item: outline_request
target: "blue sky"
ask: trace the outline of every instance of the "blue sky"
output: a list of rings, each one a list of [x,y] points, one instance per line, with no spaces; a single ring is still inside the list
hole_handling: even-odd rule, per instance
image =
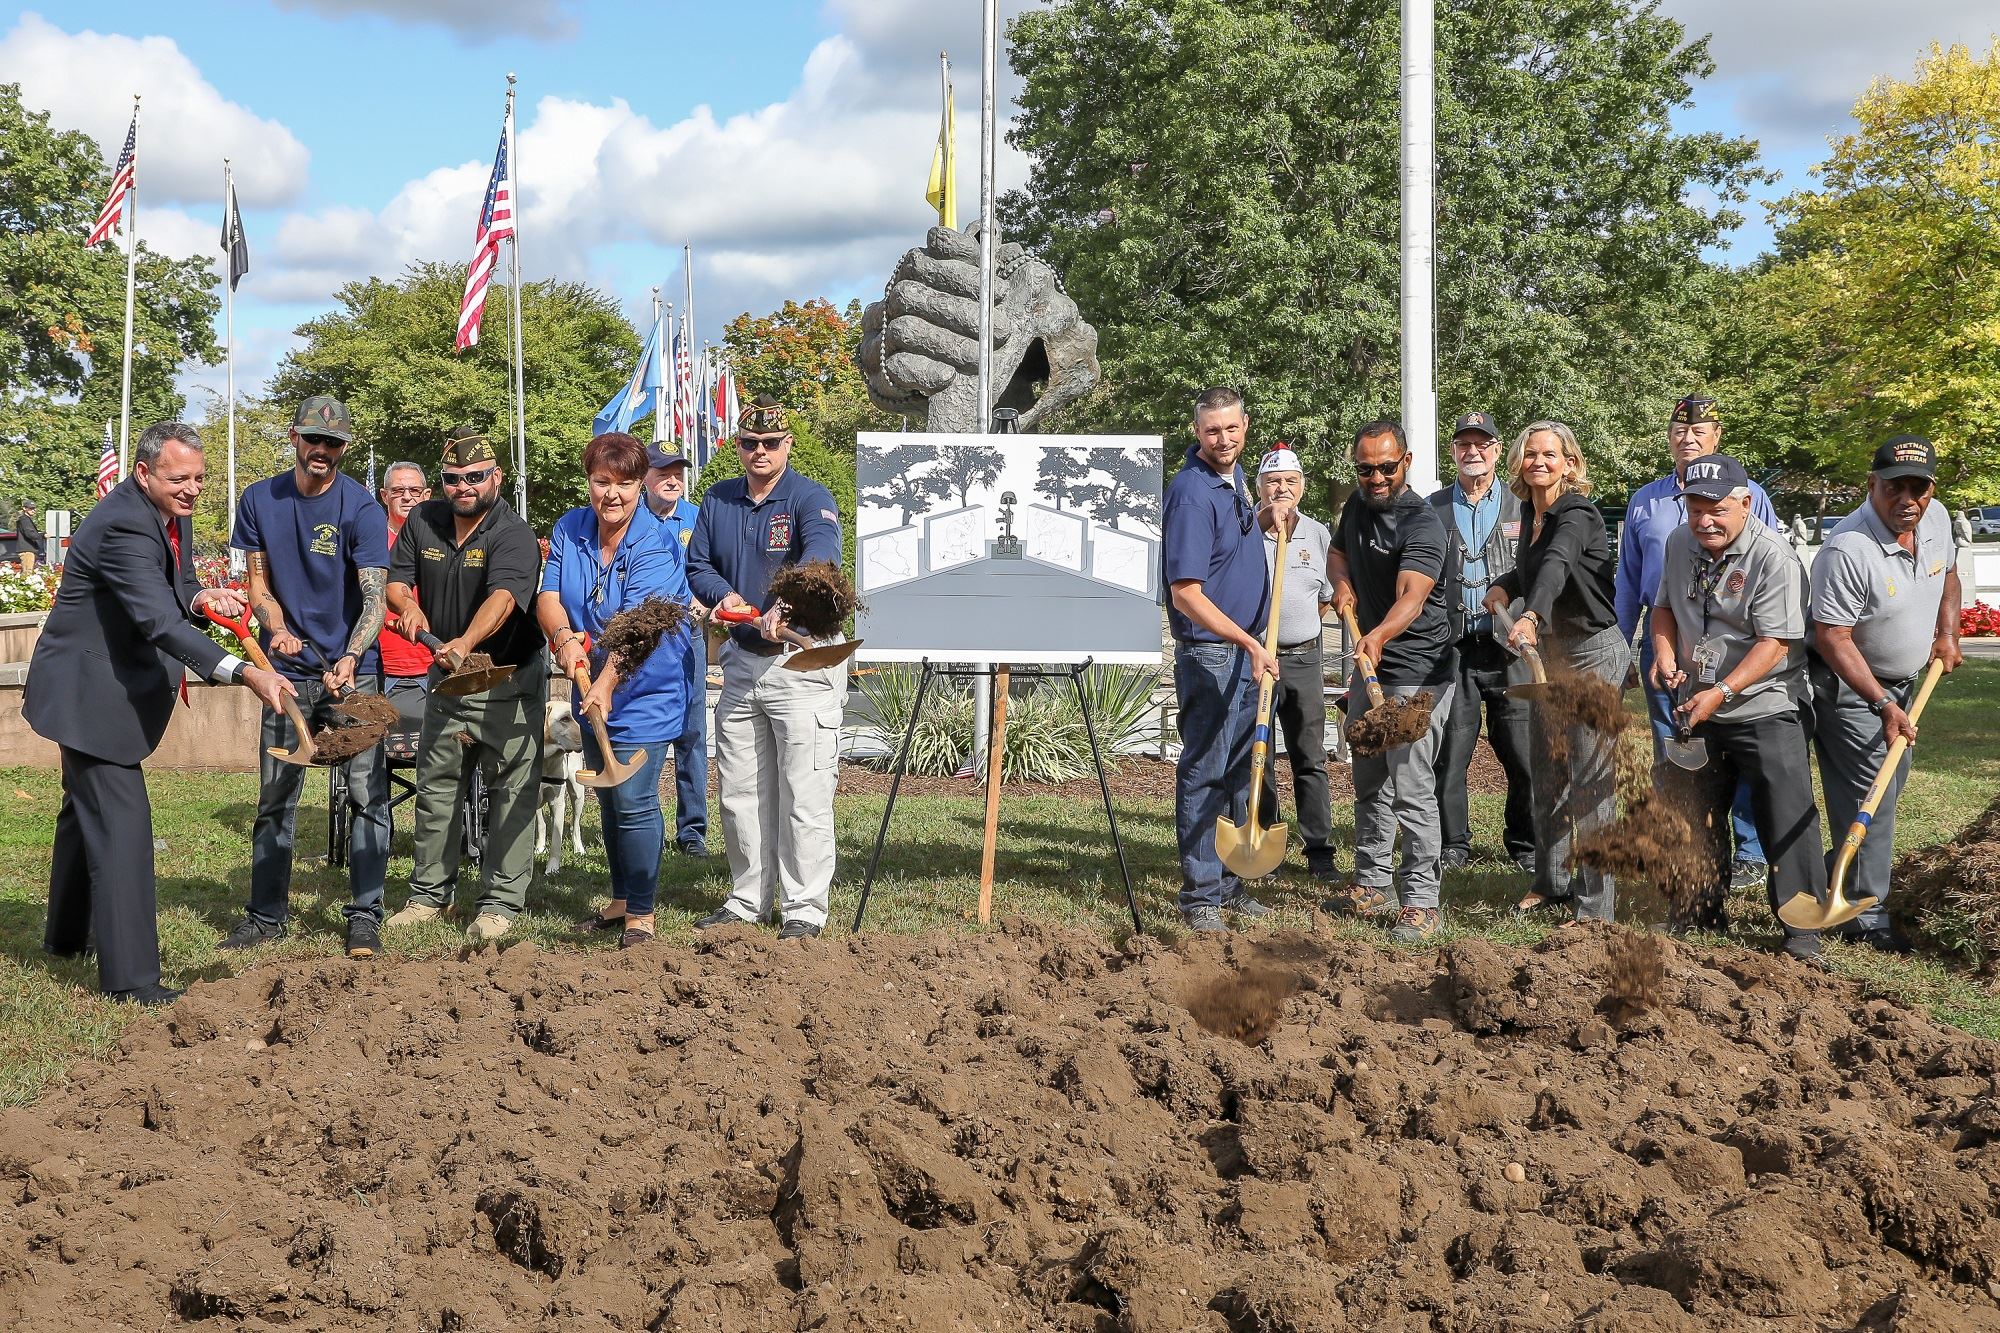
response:
[[[136,89],[147,92],[141,142],[141,230],[150,245],[174,253],[213,252],[219,227],[220,157],[234,157],[254,262],[237,299],[239,388],[256,386],[292,343],[291,329],[327,308],[339,283],[420,260],[465,259],[496,140],[508,69],[520,78],[518,178],[525,190],[522,261],[527,275],[581,278],[615,293],[636,318],[656,281],[678,299],[681,242],[694,243],[699,337],[715,339],[728,316],[814,295],[868,297],[932,219],[920,196],[937,122],[936,51],[953,51],[961,123],[961,198],[974,208],[979,6],[976,0],[738,0],[733,4],[591,0],[75,0],[0,7],[0,79],[22,81],[26,99],[116,152]],[[1985,44],[2000,15],[1984,0],[1661,0],[1661,10],[1712,36],[1718,68],[1680,123],[1754,137],[1783,178],[1767,195],[1799,187],[1871,76],[1907,73],[1932,38]],[[1744,263],[1770,242],[1760,207],[1722,257]],[[998,160],[1003,189],[1023,177],[1025,163],[1003,145]],[[191,372],[190,383],[220,386],[220,369]]]

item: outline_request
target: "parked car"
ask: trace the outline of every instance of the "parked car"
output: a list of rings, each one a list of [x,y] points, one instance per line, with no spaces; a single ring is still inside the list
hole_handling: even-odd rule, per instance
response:
[[[2000,506],[1987,506],[1971,509],[1969,516],[1975,536],[2000,536]]]

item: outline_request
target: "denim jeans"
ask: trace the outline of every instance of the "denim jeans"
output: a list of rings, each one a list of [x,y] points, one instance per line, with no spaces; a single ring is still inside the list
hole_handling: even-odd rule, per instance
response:
[[[697,669],[691,665],[690,684],[691,696],[688,702],[686,729],[672,744],[676,775],[676,843],[706,845],[707,827],[707,718],[705,665]]]
[[[1647,695],[1649,717],[1653,731],[1656,764],[1663,762],[1661,742],[1673,736],[1675,730],[1669,719],[1673,705],[1669,694],[1651,687],[1650,679],[1653,656],[1648,622],[1642,621],[1640,668],[1640,679]],[[1737,860],[1762,864],[1768,860],[1760,841],[1752,811],[1750,786],[1747,780],[1739,783],[1734,793],[1730,812]]]
[[[627,916],[643,916],[653,913],[664,838],[664,816],[660,801],[660,777],[671,742],[653,742],[642,747],[613,744],[614,758],[622,764],[643,748],[646,756],[637,773],[618,786],[597,789],[612,898],[625,900]],[[604,766],[593,729],[584,728],[584,768],[600,770]]]
[[[261,731],[259,801],[252,832],[251,894],[246,913],[267,925],[283,925],[288,917],[297,805],[307,769],[281,761],[267,753],[271,745],[290,749],[298,742],[286,714],[265,710]],[[348,861],[351,900],[345,909],[346,917],[367,916],[380,920],[390,837],[388,774],[382,747],[377,744],[345,763],[351,839]],[[296,683],[299,712],[314,731],[334,724],[336,700],[316,677]],[[357,693],[379,693],[379,677],[357,677]]]
[[[1242,892],[1241,882],[1223,866],[1215,849],[1216,820],[1225,816],[1241,827],[1247,819],[1248,775],[1257,694],[1247,653],[1233,644],[1177,641],[1173,658],[1181,752],[1176,764],[1176,829],[1182,875],[1180,905],[1183,911],[1200,906],[1219,906]]]

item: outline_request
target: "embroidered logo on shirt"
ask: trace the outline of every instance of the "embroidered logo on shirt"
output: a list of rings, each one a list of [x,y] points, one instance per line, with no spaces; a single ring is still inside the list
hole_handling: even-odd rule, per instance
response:
[[[333,556],[338,554],[338,546],[339,530],[337,525],[323,523],[314,526],[312,539],[309,549],[310,553],[317,555]]]
[[[1740,595],[1745,589],[1747,582],[1747,577],[1744,571],[1738,570],[1730,575],[1725,586],[1725,591],[1728,596],[1734,597]]]
[[[446,558],[443,551],[437,548],[425,547],[420,549],[422,557],[428,560],[441,562]]]
[[[464,563],[468,568],[484,568],[486,553],[483,548],[474,548],[465,552]]]
[[[684,547],[690,544],[692,533],[692,529],[682,529],[679,535],[680,542]]]
[[[793,527],[793,516],[788,513],[774,514],[769,523],[766,550],[772,552],[787,550],[791,546]]]

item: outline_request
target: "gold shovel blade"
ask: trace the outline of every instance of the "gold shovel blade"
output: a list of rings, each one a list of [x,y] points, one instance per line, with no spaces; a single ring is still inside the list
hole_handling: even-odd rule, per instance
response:
[[[1216,823],[1215,842],[1218,857],[1229,871],[1242,879],[1256,879],[1272,874],[1283,862],[1287,848],[1288,826],[1282,823],[1270,828],[1259,828],[1252,813],[1248,827],[1239,827],[1226,817],[1219,818]]]
[[[439,695],[450,697],[462,697],[487,691],[510,678],[517,668],[510,666],[496,666],[483,670],[455,673],[446,677],[434,688]]]
[[[611,788],[619,786],[636,774],[646,761],[648,752],[641,748],[623,763],[608,759],[605,767],[600,770],[578,770],[575,777],[580,785],[593,788]]]
[[[787,669],[800,672],[820,669],[836,665],[848,659],[864,643],[860,638],[836,644],[808,647],[788,656],[782,665]]]
[[[1845,924],[1876,905],[1879,900],[1871,894],[1851,901],[1836,889],[1824,902],[1808,893],[1796,894],[1779,907],[1777,914],[1782,922],[1793,929],[1821,931]]]

